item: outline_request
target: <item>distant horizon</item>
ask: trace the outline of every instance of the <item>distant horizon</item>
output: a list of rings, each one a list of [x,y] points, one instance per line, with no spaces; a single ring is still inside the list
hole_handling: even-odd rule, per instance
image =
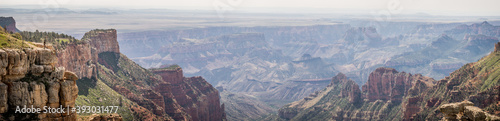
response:
[[[54,8],[67,8],[71,10],[102,9],[120,10],[143,9],[160,9],[183,10],[204,10],[225,11],[238,12],[261,13],[350,13],[371,14],[375,13],[392,14],[421,14],[453,16],[500,16],[500,7],[495,6],[500,4],[500,1],[490,0],[479,0],[475,1],[469,0],[443,0],[439,1],[425,0],[381,0],[377,1],[369,0],[357,0],[349,1],[335,0],[331,1],[319,0],[304,1],[292,0],[285,1],[281,0],[268,1],[264,0],[204,0],[206,1],[195,0],[175,1],[169,0],[157,1],[153,0],[131,1],[125,0],[121,1],[115,0],[108,0],[104,1],[94,0],[81,1],[71,0],[51,0],[47,1],[29,0],[18,1],[0,0],[0,7],[5,8],[15,8],[17,7],[27,9]]]

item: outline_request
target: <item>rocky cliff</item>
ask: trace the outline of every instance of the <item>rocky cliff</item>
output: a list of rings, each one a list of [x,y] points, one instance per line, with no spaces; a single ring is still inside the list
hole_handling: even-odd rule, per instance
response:
[[[58,58],[56,65],[57,66],[62,66],[66,68],[68,70],[74,72],[81,78],[89,78],[94,77],[96,76],[95,71],[95,67],[96,69],[94,62],[96,62],[97,58],[97,54],[92,51],[96,51],[87,43],[83,43],[79,44],[75,43],[71,43],[67,45],[66,44],[66,48],[56,50],[56,55]]]
[[[363,85],[363,90],[366,94],[366,98],[370,101],[380,100],[385,101],[390,100],[394,102],[401,102],[402,99],[405,94],[411,87],[412,75],[404,72],[399,73],[395,69],[389,68],[377,68],[375,71],[370,74],[369,79],[365,85]]]
[[[471,121],[469,120],[476,121],[500,121],[500,117],[495,116],[487,113],[483,111],[483,110],[473,105],[475,104],[469,101],[463,101],[461,102],[446,104],[444,104],[439,107],[440,113],[441,111],[444,115],[442,121],[457,121],[455,120],[464,121]]]
[[[24,71],[25,66],[36,70],[32,72],[28,70],[27,74],[34,73],[49,73],[54,70],[53,66],[62,66],[71,71],[75,71],[71,79],[74,85],[80,86],[75,93],[70,93],[79,96],[76,100],[73,98],[72,104],[91,106],[120,106],[118,113],[120,117],[113,116],[109,117],[96,117],[85,113],[80,116],[84,119],[102,119],[145,120],[194,120],[224,120],[224,107],[220,105],[218,92],[203,79],[199,77],[191,78],[185,78],[180,71],[181,76],[174,78],[168,78],[171,76],[166,76],[167,80],[179,81],[182,85],[189,88],[178,89],[167,81],[163,81],[162,76],[157,75],[148,70],[141,67],[120,53],[116,36],[116,30],[112,29],[101,30],[100,28],[86,33],[84,37],[80,40],[73,39],[68,41],[56,40],[46,46],[49,48],[55,48],[55,50],[51,50],[50,56],[38,56],[41,57],[54,57],[49,64],[44,61],[42,65],[26,66],[29,64],[19,64],[15,66],[6,66],[7,70],[12,70],[13,75],[0,76],[1,81],[20,78],[18,73]],[[33,33],[27,32],[22,35],[31,37],[30,41],[41,41],[41,36],[53,37],[55,33],[41,32]],[[179,91],[185,91],[185,95],[192,101],[184,100],[180,106],[175,96],[182,97],[179,95],[173,96]],[[33,56],[20,56],[23,62]],[[70,100],[70,97],[60,99],[62,100]],[[3,110],[11,110],[9,106]],[[35,46],[43,47],[42,43]],[[16,42],[16,47],[21,45]],[[68,35],[63,35],[59,37],[64,37]],[[11,51],[5,51],[9,54]],[[45,81],[36,81],[41,83]],[[59,118],[53,116],[50,118]],[[63,89],[68,90],[65,86]]]
[[[201,77],[196,77],[184,78],[182,70],[179,66],[169,67],[172,69],[155,69],[151,71],[163,77],[163,81],[168,85],[164,86],[157,86],[155,89],[162,95],[170,95],[161,90],[169,90],[173,92],[173,96],[182,107],[184,111],[188,113],[191,117],[191,120],[198,120],[215,121],[226,120],[224,109],[224,105],[220,105],[220,99],[219,92],[206,81]],[[166,100],[173,97],[167,96],[162,97]],[[165,106],[169,105],[169,101],[165,101]],[[170,109],[170,107],[165,107],[165,109]]]
[[[16,23],[13,17],[0,17],[0,26],[5,29],[6,29],[6,31],[14,33],[19,32],[21,31],[16,28]]]
[[[43,113],[47,108],[74,107],[78,92],[78,88],[76,84],[77,77],[74,73],[66,71],[64,67],[60,67],[56,68],[54,65],[57,59],[53,50],[40,48],[34,47],[36,48],[12,49],[4,48],[0,50],[0,120],[76,120],[77,115],[75,112],[57,113]],[[40,108],[42,113],[25,113],[15,112],[19,109],[24,107],[31,108]]]
[[[101,82],[132,102],[124,105],[130,105],[126,107],[134,115],[133,119],[149,120],[223,120],[224,112],[224,108],[220,106],[219,93],[201,77],[191,78],[185,78],[180,71],[171,75],[167,73],[159,73],[157,75],[141,67],[120,53],[116,36],[116,30],[112,29],[104,30],[97,29],[86,33],[80,42],[70,43],[58,51],[57,55],[64,59],[59,60],[60,65],[67,66],[88,79],[89,83],[97,83]],[[100,103],[86,100],[87,103]],[[132,120],[131,117],[123,117],[127,120]],[[94,87],[88,87],[89,90]],[[185,88],[178,88],[181,86]]]
[[[95,53],[107,52],[111,52],[120,53],[119,46],[117,39],[117,34],[115,29],[96,29],[85,33],[85,34],[82,39],[84,41],[89,41],[90,46],[96,49],[96,51]]]

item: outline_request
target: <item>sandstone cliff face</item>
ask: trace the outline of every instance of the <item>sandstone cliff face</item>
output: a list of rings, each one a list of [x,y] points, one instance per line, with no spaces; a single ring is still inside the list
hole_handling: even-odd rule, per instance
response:
[[[152,72],[161,76],[166,84],[164,85],[157,86],[155,90],[156,90],[166,97],[163,99],[168,100],[173,97],[169,96],[170,92],[165,93],[164,90],[171,90],[175,99],[180,106],[182,106],[182,110],[186,112],[191,116],[191,120],[197,120],[218,121],[226,119],[223,105],[220,105],[220,99],[218,91],[214,88],[206,81],[201,77],[196,77],[184,78],[182,68],[178,67],[170,70],[166,69],[152,70]],[[171,109],[171,101],[165,101],[165,105],[164,105],[166,109]],[[172,113],[176,113],[166,110],[168,114]]]
[[[90,47],[88,43],[76,44],[72,43],[74,44],[68,44],[65,48],[60,50],[56,50],[56,54],[58,58],[58,60],[56,64],[56,66],[60,66],[64,67],[69,71],[75,72],[80,78],[91,78],[92,76],[96,76],[95,72],[95,68],[96,68],[94,63],[97,58],[97,54],[92,52],[96,50]]]
[[[16,27],[16,23],[13,17],[0,17],[0,26],[5,29],[9,32],[16,33],[16,32],[20,32]]]
[[[115,29],[109,29],[103,30],[98,29],[85,33],[85,34],[82,39],[83,40],[90,40],[89,42],[91,47],[94,47],[96,50],[95,54],[96,53],[107,52],[111,52],[120,53],[119,46],[117,40],[117,34]]]
[[[381,100],[385,101],[389,100],[393,102],[401,102],[408,92],[410,88],[412,88],[416,81],[422,81],[429,82],[429,80],[423,80],[426,78],[418,78],[422,75],[414,75],[407,73],[403,72],[399,72],[392,68],[378,68],[373,72],[371,73],[367,82],[363,87],[363,91],[366,97],[370,101]]]
[[[77,77],[74,73],[66,71],[63,67],[55,68],[54,64],[57,59],[53,50],[37,48],[34,49],[26,48],[22,50],[16,49],[0,49],[0,100],[0,120],[76,120],[77,114],[73,112],[67,113],[15,113],[17,106],[21,107],[31,107],[43,109],[46,106],[54,108],[61,106],[64,107],[74,107],[78,92],[78,88],[76,84]]]
[[[84,37],[78,42],[74,43],[70,43],[63,48],[56,50],[56,54],[58,58],[57,66],[62,66],[69,70],[74,72],[81,78],[89,78],[97,76],[96,71],[96,65],[95,65],[98,60],[98,54],[104,52],[109,52],[120,53],[117,38],[116,29],[111,29],[103,30],[97,29],[85,33]]]

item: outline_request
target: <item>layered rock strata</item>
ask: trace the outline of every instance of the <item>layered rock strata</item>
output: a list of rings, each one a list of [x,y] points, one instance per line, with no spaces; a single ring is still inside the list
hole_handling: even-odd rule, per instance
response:
[[[178,67],[173,69],[156,69],[151,71],[154,73],[160,75],[165,83],[161,84],[154,89],[160,93],[165,101],[164,108],[169,109],[175,108],[175,105],[172,105],[172,96],[180,106],[182,106],[182,110],[189,114],[191,116],[191,120],[197,120],[218,121],[226,119],[224,109],[224,105],[220,105],[220,98],[218,90],[211,86],[206,80],[199,76],[195,77],[191,77],[187,78],[183,76],[182,68]],[[178,112],[166,110],[168,114],[172,115],[178,113]],[[175,119],[177,117],[172,117]]]
[[[67,107],[71,108],[75,106],[75,102],[78,92],[78,88],[76,84],[77,77],[74,73],[66,71],[64,67],[55,68],[54,65],[57,59],[54,50],[37,48],[34,49],[27,48],[23,49],[0,49],[0,120],[76,120],[77,114],[73,112],[43,113],[46,109],[53,108],[58,108],[63,107],[65,111]],[[40,109],[41,113],[23,113],[18,111],[26,106],[28,108]]]

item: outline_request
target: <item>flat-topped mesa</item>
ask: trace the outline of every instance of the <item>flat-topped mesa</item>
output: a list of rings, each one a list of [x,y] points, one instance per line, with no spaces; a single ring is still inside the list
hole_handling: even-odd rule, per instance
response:
[[[44,106],[55,108],[56,107],[74,107],[78,92],[78,88],[76,84],[77,77],[74,73],[66,71],[64,67],[55,68],[53,64],[57,61],[54,50],[40,48],[30,49],[32,48],[14,49],[8,49],[0,49],[0,120],[29,120],[33,119],[46,120],[76,120],[77,114],[73,112],[65,113],[15,113],[17,107],[30,107],[43,109]]]
[[[178,84],[182,82],[184,78],[183,73],[183,72],[182,68],[176,65],[174,65],[167,68],[155,69],[150,69],[152,73],[162,76],[163,80],[172,84]]]
[[[16,33],[16,32],[20,32],[16,27],[16,23],[13,17],[0,17],[0,26],[5,29],[9,32]]]
[[[96,49],[96,53],[98,54],[102,52],[111,52],[120,53],[119,49],[119,45],[117,41],[117,33],[115,29],[96,29],[88,32],[83,36],[82,40],[89,41],[91,47],[95,48]]]

